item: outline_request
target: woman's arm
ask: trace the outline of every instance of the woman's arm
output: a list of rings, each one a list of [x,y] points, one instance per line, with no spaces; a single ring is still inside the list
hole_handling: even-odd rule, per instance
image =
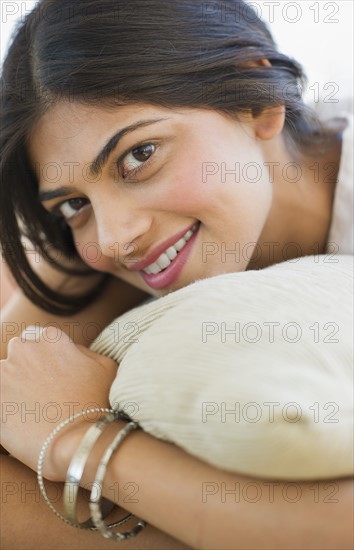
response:
[[[1,546],[4,550],[27,549],[75,550],[93,548],[100,550],[117,548],[138,550],[169,549],[184,549],[185,545],[152,526],[162,525],[164,531],[176,532],[176,538],[182,540],[189,539],[193,548],[274,549],[280,548],[305,549],[337,549],[352,548],[353,481],[349,480],[293,484],[256,480],[222,473],[208,467],[203,471],[204,465],[181,452],[176,448],[147,436],[147,442],[140,439],[147,434],[135,432],[120,448],[106,478],[104,490],[107,497],[119,496],[122,506],[149,521],[149,526],[134,538],[120,544],[104,539],[100,534],[76,529],[65,525],[51,512],[40,495],[34,472],[11,457],[1,457],[2,513]],[[46,489],[59,510],[63,484],[50,482]],[[79,495],[78,513],[80,518],[88,517],[88,496]],[[94,472],[88,471],[83,481],[85,485]],[[116,517],[121,517],[125,514],[121,509]],[[112,468],[119,469],[118,478]]]
[[[137,431],[128,435],[109,464],[103,490],[104,495],[152,525],[194,548],[201,549],[317,549],[353,549],[353,493],[354,485],[352,479],[339,479],[316,482],[283,482],[250,478],[218,470],[194,458],[175,446],[154,438],[142,431]],[[87,427],[81,425],[58,441],[55,453],[60,455],[61,468],[65,463],[65,471],[73,452]],[[82,482],[82,486],[90,486],[94,479],[99,456],[117,431],[117,426],[110,426],[88,464]]]
[[[107,497],[168,534],[195,548],[209,548],[336,549],[352,548],[353,484],[352,480],[337,480],[326,483],[270,483],[265,480],[255,480],[218,470],[192,457],[173,445],[156,439],[140,430],[129,435],[115,454],[108,469],[104,490]],[[34,470],[44,440],[59,421],[68,416],[68,402],[76,405],[75,411],[85,409],[93,402],[107,408],[109,388],[116,373],[116,364],[109,359],[77,347],[63,333],[60,342],[51,342],[51,329],[45,329],[38,343],[32,340],[14,339],[9,346],[9,358],[2,362],[2,395],[5,406],[1,422],[1,436],[4,446],[15,457]],[[63,481],[71,458],[87,426],[83,422],[72,425],[56,438],[46,457],[44,475],[51,480]],[[112,424],[105,431],[88,464],[82,481],[84,486],[94,480],[98,457],[116,432],[117,426]],[[54,401],[60,416],[52,421],[48,408]],[[39,411],[37,416],[32,413],[34,408]]]
[[[118,544],[114,541],[103,538],[100,533],[74,528],[63,523],[55,516],[41,497],[37,483],[36,474],[31,470],[13,458],[2,456],[0,460],[0,476],[2,491],[0,546],[3,550],[124,550],[183,550],[187,548],[184,544],[159,531],[150,525],[140,533],[138,538],[128,540]],[[78,516],[83,519],[89,517],[88,496],[83,490],[78,496]],[[63,483],[46,483],[48,494],[56,500],[56,506],[60,509],[59,499],[63,493]],[[109,521],[114,521],[127,515],[124,510],[117,508],[109,516]],[[124,526],[127,530],[133,527],[136,521],[132,520]]]

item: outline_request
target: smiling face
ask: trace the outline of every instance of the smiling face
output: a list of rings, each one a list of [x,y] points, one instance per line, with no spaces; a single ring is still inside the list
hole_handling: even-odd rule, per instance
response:
[[[262,141],[258,136],[257,126],[251,116],[236,121],[214,110],[185,108],[171,109],[141,104],[134,104],[114,109],[60,102],[46,112],[30,136],[29,153],[39,181],[39,194],[45,208],[64,217],[71,228],[78,253],[93,269],[110,273],[155,296],[160,296],[183,287],[197,280],[224,273],[244,271],[267,218],[272,200],[272,188],[266,169],[256,176],[255,165],[264,166]],[[106,151],[99,155],[107,144]]]

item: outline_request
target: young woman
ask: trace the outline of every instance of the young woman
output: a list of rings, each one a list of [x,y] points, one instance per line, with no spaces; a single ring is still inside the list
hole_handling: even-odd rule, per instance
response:
[[[95,336],[87,325],[102,329],[113,319],[151,296],[158,297],[215,275],[263,268],[293,257],[324,253],[333,240],[338,244],[337,252],[351,253],[347,229],[332,223],[341,214],[336,206],[336,183],[343,152],[344,120],[325,126],[301,100],[302,69],[296,62],[279,53],[266,27],[243,1],[224,1],[228,16],[210,11],[210,3],[194,1],[133,0],[127,4],[111,0],[49,1],[40,1],[19,28],[4,64],[1,150],[2,202],[1,236],[4,256],[20,288],[3,315],[3,401],[38,408],[39,415],[5,414],[1,441],[12,457],[3,456],[3,485],[6,489],[4,548],[108,548],[115,545],[92,533],[76,531],[60,523],[41,500],[33,507],[27,491],[34,488],[34,472],[42,443],[56,425],[42,414],[48,401],[85,408],[88,402],[108,407],[108,392],[118,366],[112,361],[85,348]],[[279,483],[279,491],[264,492],[258,502],[203,498],[203,484],[212,480],[218,488],[250,483],[250,479],[218,470],[139,430],[126,439],[108,467],[103,494],[154,526],[122,546],[138,548],[182,548],[184,544],[197,548],[347,548],[351,546],[352,481],[337,480],[338,502],[329,509],[324,499],[314,499],[310,484],[300,483],[303,497],[297,505],[281,496],[285,483]],[[44,475],[55,482],[64,482],[68,465],[87,427],[87,422],[78,422],[56,439],[47,457]],[[108,428],[85,469],[82,485],[92,482],[100,453],[117,431],[117,424]],[[122,493],[129,481],[139,488],[137,503]],[[227,252],[236,245],[244,252],[237,263]],[[54,343],[52,331],[50,323],[63,329]],[[38,325],[15,339],[28,325]]]

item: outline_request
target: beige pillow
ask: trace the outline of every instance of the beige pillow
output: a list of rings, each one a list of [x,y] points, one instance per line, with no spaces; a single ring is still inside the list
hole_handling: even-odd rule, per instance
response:
[[[292,479],[328,478],[353,474],[353,256],[310,256],[278,264],[262,270],[222,275],[194,283],[180,290],[134,309],[115,320],[98,338],[91,349],[114,358],[121,365],[110,392],[111,405],[125,409],[150,434],[174,443],[193,455],[222,469],[262,477]]]

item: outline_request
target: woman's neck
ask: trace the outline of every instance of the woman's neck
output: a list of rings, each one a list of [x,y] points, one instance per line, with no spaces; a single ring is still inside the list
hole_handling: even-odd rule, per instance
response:
[[[267,165],[271,166],[274,171],[272,175],[273,199],[271,208],[254,253],[247,269],[261,269],[273,264],[307,255],[317,255],[325,252],[329,229],[331,223],[333,203],[340,163],[342,142],[340,133],[335,133],[330,140],[326,149],[321,155],[311,156],[301,155],[295,162],[288,151],[282,137],[266,144],[264,149]]]

